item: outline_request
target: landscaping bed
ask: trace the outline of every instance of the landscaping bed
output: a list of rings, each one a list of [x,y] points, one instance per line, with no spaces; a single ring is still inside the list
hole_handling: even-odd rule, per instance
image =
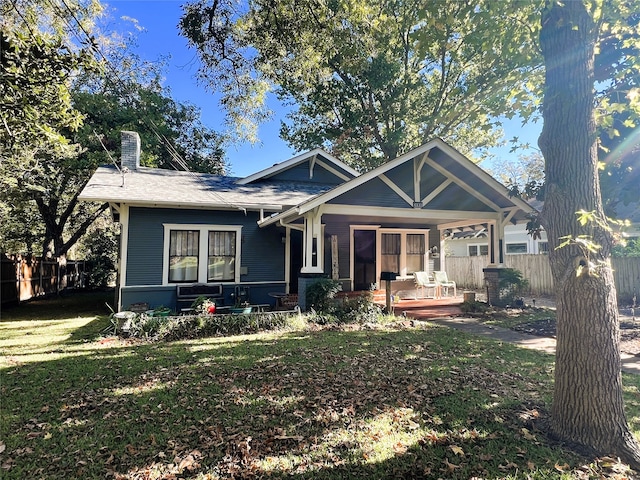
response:
[[[556,314],[554,309],[542,307],[532,307],[524,309],[507,309],[497,312],[489,312],[482,318],[485,322],[505,327],[523,333],[544,337],[555,338],[556,334]],[[628,354],[640,356],[640,316],[638,316],[638,309],[620,308],[621,351]]]

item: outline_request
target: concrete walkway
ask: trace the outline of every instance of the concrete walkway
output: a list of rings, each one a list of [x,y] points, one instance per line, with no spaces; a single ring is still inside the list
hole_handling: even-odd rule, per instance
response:
[[[459,330],[475,335],[492,339],[496,341],[511,343],[526,348],[538,350],[546,352],[550,354],[555,354],[556,340],[553,338],[542,337],[516,332],[512,330],[483,324],[474,318],[458,317],[441,317],[424,319],[430,322]],[[621,354],[622,364],[622,370],[627,373],[640,374],[640,357],[623,353]]]

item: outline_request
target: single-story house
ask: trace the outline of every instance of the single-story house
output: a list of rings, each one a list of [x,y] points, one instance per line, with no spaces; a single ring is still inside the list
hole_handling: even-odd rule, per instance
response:
[[[533,208],[519,198],[511,197],[504,186],[441,139],[435,139],[362,175],[322,149],[311,150],[244,178],[140,167],[140,137],[134,132],[122,132],[122,166],[99,166],[79,197],[84,201],[109,202],[114,221],[121,223],[120,256],[118,278],[119,310],[137,302],[176,307],[178,286],[194,284],[219,285],[222,303],[231,304],[240,297],[254,304],[273,304],[281,293],[299,293],[303,309],[305,286],[319,277],[331,277],[341,282],[345,291],[366,290],[379,284],[381,272],[393,272],[399,289],[403,281],[413,284],[413,271],[446,270],[446,256],[436,254],[443,251],[443,231],[486,228],[491,267],[503,263],[505,226],[523,222]]]

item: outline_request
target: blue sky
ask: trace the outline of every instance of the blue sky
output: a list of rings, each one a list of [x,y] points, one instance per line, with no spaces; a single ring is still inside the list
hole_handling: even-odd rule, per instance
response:
[[[220,111],[217,97],[200,85],[195,78],[198,66],[195,50],[187,48],[186,39],[178,34],[177,24],[182,13],[181,6],[184,2],[171,0],[115,0],[108,3],[107,7],[120,31],[136,31],[132,22],[120,20],[124,16],[134,18],[144,30],[137,33],[138,53],[143,59],[152,61],[168,55],[165,83],[170,88],[172,97],[181,102],[187,102],[200,106],[203,123],[214,130],[222,131],[224,118]],[[280,119],[276,116],[272,121],[261,126],[259,131],[260,145],[245,144],[227,149],[227,157],[231,165],[231,174],[237,176],[246,176],[294,156],[295,152],[279,138]],[[274,103],[271,108],[282,111],[278,104]]]
[[[182,13],[181,6],[186,0],[113,0],[106,4],[119,31],[136,31],[134,26],[131,22],[120,20],[124,17],[129,17],[137,20],[140,27],[144,29],[137,34],[138,47],[137,52],[143,59],[151,61],[168,56],[165,83],[170,89],[173,98],[181,102],[189,102],[201,107],[203,123],[210,128],[220,131],[224,129],[223,116],[220,112],[216,96],[197,83],[196,76],[198,62],[195,51],[187,47],[186,39],[178,34],[177,24]],[[227,157],[230,163],[232,175],[245,176],[287,159],[296,154],[278,137],[280,121],[283,116],[283,110],[274,99],[269,106],[277,112],[273,120],[261,126],[259,132],[260,144],[254,145],[247,144],[227,149]],[[541,123],[527,126],[525,130],[520,127],[520,120],[514,120],[506,123],[504,127],[507,139],[517,136],[523,141],[528,141],[535,146],[541,127]],[[514,156],[505,148],[495,151],[501,156]],[[486,168],[490,166],[482,164]]]

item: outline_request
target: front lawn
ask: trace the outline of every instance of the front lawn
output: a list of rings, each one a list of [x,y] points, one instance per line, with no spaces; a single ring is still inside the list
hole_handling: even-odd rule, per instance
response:
[[[585,459],[549,441],[540,429],[544,427],[552,389],[553,357],[532,351],[498,344],[428,324],[367,329],[361,327],[329,328],[154,343],[100,337],[100,331],[110,323],[107,316],[74,309],[70,319],[54,315],[55,307],[41,308],[41,316],[26,315],[30,307],[6,311],[0,324],[1,374],[0,477],[4,479],[43,478],[51,479],[90,478],[150,479],[155,478],[238,478],[287,477],[317,479],[372,478],[627,478],[623,466],[611,459]],[[639,377],[625,376],[628,415],[634,430],[639,430]]]

